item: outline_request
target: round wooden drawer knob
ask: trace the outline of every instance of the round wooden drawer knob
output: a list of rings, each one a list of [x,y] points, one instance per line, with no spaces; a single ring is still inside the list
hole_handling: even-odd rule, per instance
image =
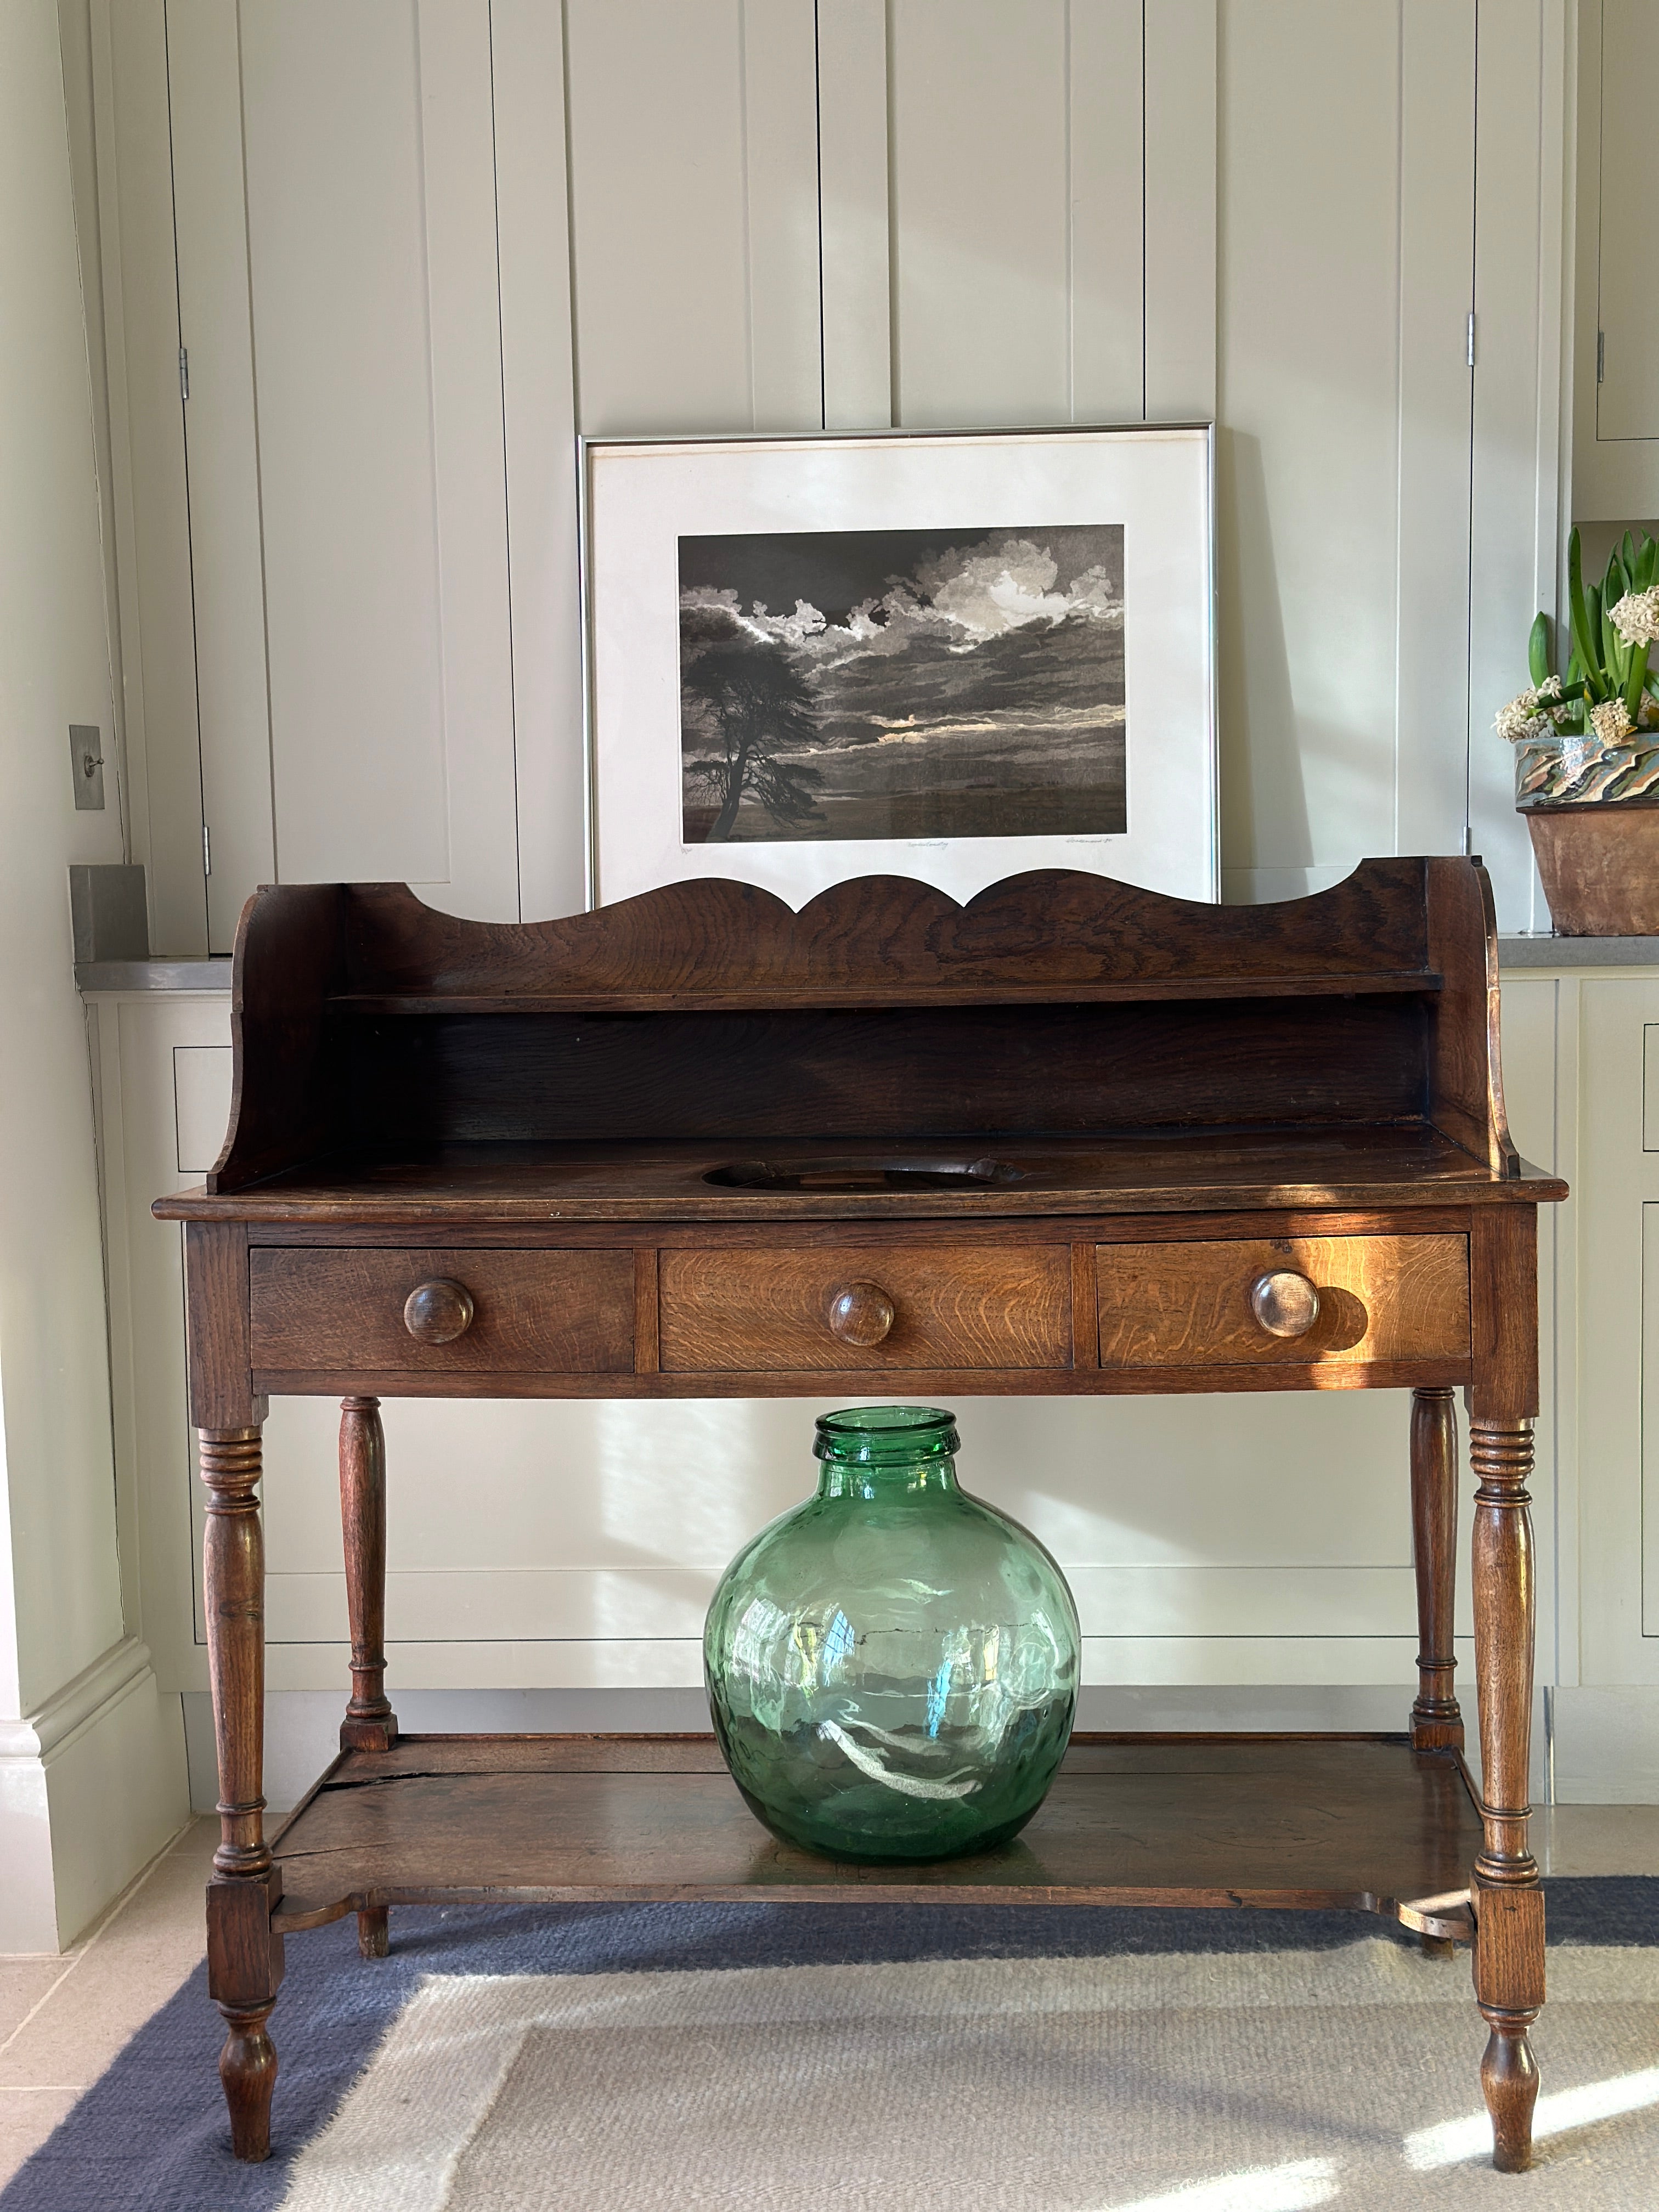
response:
[[[896,1317],[896,1306],[888,1293],[875,1283],[857,1280],[838,1291],[831,1301],[829,1316],[830,1329],[840,1340],[860,1348],[878,1345],[890,1333]]]
[[[1320,1293],[1316,1285],[1302,1273],[1289,1269],[1273,1271],[1260,1277],[1251,1288],[1250,1303],[1255,1316],[1263,1328],[1276,1337],[1291,1339],[1304,1335],[1315,1324],[1320,1311]]]
[[[436,1279],[420,1284],[407,1297],[404,1310],[404,1321],[410,1334],[422,1343],[440,1346],[454,1340],[465,1334],[474,1318],[474,1301],[464,1285],[450,1279]]]

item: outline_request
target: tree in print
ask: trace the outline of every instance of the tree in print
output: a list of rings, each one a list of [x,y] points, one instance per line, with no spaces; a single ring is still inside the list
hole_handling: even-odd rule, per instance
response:
[[[780,642],[754,635],[725,607],[702,606],[681,611],[681,681],[683,737],[702,754],[684,759],[686,779],[715,810],[705,841],[723,842],[731,837],[744,797],[750,793],[781,825],[802,826],[818,816],[814,791],[823,781],[819,769],[780,756],[815,744],[818,722],[810,684]]]

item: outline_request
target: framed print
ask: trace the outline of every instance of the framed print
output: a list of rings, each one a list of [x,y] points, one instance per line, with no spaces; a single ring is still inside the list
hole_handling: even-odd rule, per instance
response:
[[[1212,430],[1206,426],[584,442],[582,456],[591,899],[605,904],[686,877],[718,874],[765,885],[797,908],[832,882],[874,872],[919,877],[963,900],[1000,878],[1036,867],[1084,868],[1194,901],[1217,897]]]

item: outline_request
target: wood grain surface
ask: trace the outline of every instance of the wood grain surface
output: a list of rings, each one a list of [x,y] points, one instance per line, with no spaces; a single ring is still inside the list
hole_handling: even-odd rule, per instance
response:
[[[278,1926],[307,1926],[363,1906],[455,1899],[703,1897],[959,1901],[1334,1905],[1376,1909],[1462,1887],[1480,1832],[1466,1776],[1455,1753],[1415,1753],[1403,1737],[1136,1737],[1075,1740],[1048,1798],[1020,1837],[990,1855],[917,1867],[839,1864],[778,1843],[750,1815],[713,1750],[680,1739],[404,1739],[394,1753],[343,1758],[277,1839],[286,1893]]]
[[[425,906],[401,884],[347,886],[341,991],[561,997],[565,1000],[706,994],[717,981],[806,997],[839,989],[869,1005],[881,994],[935,988],[957,997],[997,988],[1054,990],[1110,981],[1180,983],[1195,975],[1362,979],[1375,974],[1428,973],[1425,886],[1439,870],[1470,871],[1468,862],[1391,858],[1363,861],[1348,878],[1311,899],[1231,908],[1181,901],[1084,872],[1036,870],[993,884],[961,906],[945,893],[908,878],[872,876],[842,882],[817,895],[797,913],[768,890],[716,878],[682,882],[596,911],[529,925],[463,921]]]
[[[767,1134],[1096,1129],[1176,1122],[1433,1120],[1443,1096],[1447,1132],[1494,1173],[1514,1171],[1495,1074],[1489,898],[1479,866],[1463,860],[1405,859],[1364,862],[1346,882],[1311,898],[1255,908],[1193,906],[1085,873],[1039,871],[991,887],[965,905],[905,878],[866,878],[832,887],[797,914],[763,890],[714,879],[672,885],[612,908],[540,925],[483,925],[435,913],[400,885],[297,885],[261,890],[244,909],[232,973],[235,1081],[231,1132],[206,1187],[225,1195],[331,1153],[428,1142]]]
[[[664,1374],[765,1370],[875,1370],[927,1368],[1059,1369],[1070,1361],[1070,1252],[1056,1245],[994,1246],[977,1243],[906,1249],[903,1246],[664,1251],[659,1256],[660,1364]],[[836,1300],[859,1285],[884,1293],[894,1310],[891,1325],[875,1342],[848,1341],[833,1326]]]
[[[1522,1164],[1507,1125],[1501,1077],[1498,964],[1495,911],[1490,879],[1480,866],[1447,867],[1431,867],[1425,884],[1425,907],[1431,957],[1445,966],[1442,995],[1431,1008],[1430,1078],[1434,1115],[1440,1126],[1505,1178],[1520,1175]]]
[[[1454,1393],[1445,1389],[1414,1391],[1410,1427],[1410,1468],[1413,1559],[1419,1625],[1419,1692],[1412,1711],[1412,1739],[1419,1748],[1463,1748],[1464,1731],[1455,1687],[1455,1633],[1459,1461]]]
[[[317,1156],[337,1142],[342,1103],[338,1058],[330,1048],[328,999],[344,982],[343,919],[350,896],[345,887],[334,884],[263,886],[247,901],[239,923],[233,963],[231,1010],[233,1091],[226,1141],[205,1182],[209,1190],[234,1190],[290,1164]]]
[[[1354,1363],[1467,1357],[1471,1344],[1468,1239],[1458,1236],[1377,1237],[1358,1238],[1310,1237],[1098,1247],[1097,1253],[1102,1367],[1205,1365],[1221,1361]],[[1252,1289],[1266,1275],[1292,1269],[1310,1279],[1320,1291],[1318,1316],[1306,1333],[1288,1338],[1270,1334],[1252,1309]]]
[[[398,1224],[504,1223],[546,1231],[551,1222],[993,1221],[1122,1213],[1360,1209],[1458,1204],[1529,1206],[1565,1197],[1566,1185],[1548,1176],[1508,1182],[1445,1136],[1419,1122],[1334,1128],[1132,1131],[1068,1139],[980,1131],[957,1134],[952,1147],[968,1159],[990,1156],[1020,1170],[1020,1180],[956,1189],[779,1190],[711,1184],[708,1176],[732,1161],[766,1154],[794,1161],[939,1158],[940,1142],[787,1138],[769,1144],[455,1144],[319,1162],[226,1197],[185,1190],[158,1198],[152,1211],[164,1219]]]
[[[890,1368],[671,1370],[607,1374],[601,1388],[592,1373],[481,1370],[468,1375],[374,1370],[301,1369],[254,1371],[255,1386],[273,1394],[333,1397],[367,1394],[398,1398],[690,1399],[715,1397],[793,1398],[822,1396],[826,1375],[835,1374],[836,1392],[849,1397],[890,1398],[896,1393],[928,1402],[964,1396],[1127,1395],[1468,1386],[1473,1368],[1467,1357],[1368,1363],[1340,1360],[1246,1361],[1197,1365],[929,1369]]]
[[[926,1008],[777,1007],[729,1012],[463,1014],[339,1021],[347,1114],[337,1140],[352,1149],[400,1149],[443,1141],[666,1142],[705,1137],[738,1144],[796,1130],[810,1139],[890,1133],[913,1139],[968,1130],[1066,1133],[1170,1125],[1389,1121],[1418,1115],[1426,1091],[1428,1018],[1417,998],[1352,996],[1004,1006],[975,1002]]]
[[[457,1376],[538,1366],[557,1372],[590,1374],[633,1370],[635,1267],[630,1252],[445,1249],[317,1251],[254,1249],[249,1267],[250,1337],[255,1366],[268,1371],[317,1365],[321,1358],[341,1358],[386,1374],[405,1370]],[[404,1322],[404,1304],[416,1287],[433,1279],[459,1281],[473,1298],[474,1316],[464,1334],[434,1345],[414,1337]]]
[[[253,1427],[264,1422],[266,1408],[252,1393],[248,1332],[249,1243],[246,1229],[238,1222],[191,1223],[185,1231],[185,1273],[189,1291],[186,1311],[187,1384],[190,1420],[199,1430],[234,1431]]]

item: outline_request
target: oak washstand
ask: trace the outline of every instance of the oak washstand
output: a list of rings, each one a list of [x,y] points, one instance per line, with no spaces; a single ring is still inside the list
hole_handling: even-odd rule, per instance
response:
[[[234,1096],[227,1143],[204,1187],[155,1206],[185,1225],[191,1407],[209,1497],[204,1577],[223,1827],[208,1896],[210,1989],[229,2026],[221,2066],[239,2156],[265,2156],[276,2061],[268,2033],[287,1935],[356,1911],[364,1954],[385,1953],[390,1906],[446,1900],[788,1898],[1364,1908],[1474,1950],[1474,1997],[1491,2029],[1480,2074],[1501,2167],[1526,2166],[1537,2076],[1527,2036],[1544,1999],[1543,1901],[1527,1838],[1534,1602],[1527,1484],[1537,1401],[1535,1209],[1565,1188],[1520,1161],[1507,1135],[1498,1072],[1497,955],[1487,878],[1467,859],[1387,859],[1316,897],[1259,908],[1204,908],[1066,872],[1020,876],[961,907],[915,882],[869,878],[823,893],[797,915],[765,891],[708,879],[555,923],[495,927],[446,918],[395,885],[263,889],[241,917],[233,981]],[[1411,1389],[1410,1474],[1421,1653],[1407,1732],[1389,1736],[1078,1736],[1045,1808],[1016,1841],[980,1859],[897,1869],[828,1863],[778,1844],[750,1818],[705,1737],[400,1737],[384,1688],[384,1396],[961,1395],[1380,1388]],[[270,1393],[337,1394],[353,1683],[337,1759],[275,1837],[263,1829],[260,1427]],[[1463,1765],[1453,1631],[1457,1390],[1467,1394],[1474,1491],[1473,1572],[1483,1794]]]

